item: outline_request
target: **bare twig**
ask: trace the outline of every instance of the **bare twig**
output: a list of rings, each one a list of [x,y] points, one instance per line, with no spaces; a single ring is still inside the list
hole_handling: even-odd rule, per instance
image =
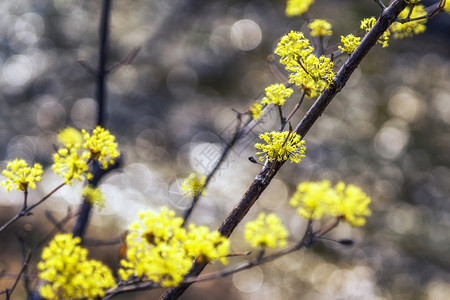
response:
[[[118,70],[124,66],[131,64],[140,51],[141,49],[141,47],[134,47],[123,60],[115,64],[108,69],[107,72],[110,74]]]
[[[24,216],[30,215],[31,214],[31,210],[42,203],[46,200],[58,190],[63,186],[66,184],[62,183],[41,199],[36,203],[28,207],[27,208],[26,201],[26,200],[24,200],[24,205],[21,211],[14,217],[6,223],[0,228],[0,232],[1,232],[9,226],[19,219]],[[27,193],[25,193],[25,199],[26,199],[27,195]]]
[[[436,3],[426,8],[427,14],[419,17],[411,18],[411,15],[413,11],[414,7],[411,8],[409,12],[407,17],[403,19],[398,19],[395,21],[403,24],[409,22],[423,20],[432,18],[443,9],[444,5],[445,7],[446,0],[442,0],[438,3]]]

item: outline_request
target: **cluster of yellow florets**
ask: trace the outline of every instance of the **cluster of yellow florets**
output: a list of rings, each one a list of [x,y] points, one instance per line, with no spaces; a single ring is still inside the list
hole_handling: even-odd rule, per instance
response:
[[[87,250],[79,246],[81,239],[70,234],[60,234],[55,236],[48,246],[43,250],[42,259],[38,264],[39,276],[45,283],[40,289],[40,295],[46,299],[67,299],[80,298],[95,299],[104,296],[104,291],[109,288],[115,286],[115,282],[111,272],[108,268],[99,261],[87,259]]]
[[[282,106],[286,102],[286,98],[288,98],[293,92],[292,88],[288,88],[283,84],[272,84],[265,89],[266,94],[265,96],[261,101],[261,103],[266,105],[272,103],[276,105]]]
[[[35,190],[36,186],[35,182],[39,182],[41,180],[41,176],[43,172],[41,164],[35,163],[33,167],[28,166],[25,160],[21,159],[16,159],[13,161],[9,161],[6,168],[2,173],[8,178],[0,184],[4,187],[9,191],[14,188],[18,190],[26,191],[28,187],[29,187]]]
[[[332,25],[328,22],[326,20],[320,19],[316,19],[307,25],[311,31],[310,34],[314,37],[320,37],[331,36],[332,34]]]
[[[313,54],[314,49],[310,44],[308,39],[300,32],[291,31],[290,33],[282,37],[275,50],[275,53],[280,56],[280,63],[285,65],[286,70],[290,71],[290,81],[303,89],[308,97],[314,97],[323,90],[329,86],[332,81],[333,75],[333,63],[330,58],[324,56],[318,57]]]
[[[204,187],[206,182],[206,176],[195,173],[191,173],[188,177],[183,180],[181,184],[181,188],[183,191],[183,195],[189,197],[197,197],[201,195],[205,195]]]
[[[93,187],[88,185],[82,189],[81,194],[87,202],[88,201],[92,206],[97,205],[99,208],[103,208],[105,205],[105,200],[103,194],[99,188]]]
[[[276,161],[284,161],[289,158],[291,162],[300,163],[301,158],[305,157],[304,153],[306,149],[304,142],[299,135],[294,132],[290,132],[286,131],[282,132],[272,131],[273,132],[260,134],[259,138],[265,141],[267,144],[257,143],[255,144],[255,148],[262,150],[255,155],[261,155],[259,158],[260,161],[267,159],[270,161],[278,160]]]
[[[352,185],[346,185],[341,181],[333,188],[328,180],[318,182],[306,182],[299,184],[296,191],[290,200],[290,205],[297,208],[297,213],[307,220],[318,219],[325,215],[342,218],[354,226],[361,226],[365,224],[365,217],[370,215],[371,211],[368,207],[370,199],[359,187]]]
[[[82,180],[84,178],[90,179],[92,175],[88,171],[88,162],[96,160],[101,164],[102,168],[107,168],[109,164],[114,163],[113,158],[116,158],[119,154],[115,137],[102,127],[98,126],[94,129],[92,135],[83,129],[81,134],[78,130],[71,128],[67,128],[61,131],[58,135],[58,141],[62,143],[64,147],[59,149],[53,156],[54,162],[52,167],[56,174],[61,174],[67,184],[71,184],[74,179]]]
[[[361,22],[361,29],[365,30],[366,33],[368,33],[372,28],[375,25],[376,21],[375,17],[371,17],[369,18],[364,18]],[[383,48],[388,47],[388,43],[390,34],[390,30],[389,32],[388,30],[384,32],[377,42],[377,43],[381,44]]]
[[[342,46],[338,46],[338,48],[345,52],[349,54],[353,53],[357,47],[360,43],[360,37],[356,37],[352,34],[350,34],[346,36],[341,36],[341,41],[343,44],[343,48]]]
[[[314,0],[288,0],[287,3],[286,12],[285,10],[286,15],[290,17],[304,14],[309,9],[310,5],[314,3]]]
[[[419,20],[403,23],[397,22],[392,24],[390,28],[394,38],[400,38],[411,37],[418,34],[422,33],[426,30],[426,26],[427,18]],[[412,20],[414,18],[426,16],[427,14],[423,5],[415,5],[412,7],[407,7],[399,14],[398,19],[404,19],[409,16]],[[411,8],[412,11],[410,15]]]
[[[260,103],[256,102],[255,102],[250,106],[249,110],[250,114],[251,115],[253,119],[258,120],[263,112],[263,107]]]
[[[271,214],[267,215],[261,212],[254,221],[250,221],[246,223],[245,228],[244,235],[246,240],[250,243],[252,247],[258,247],[262,248],[269,247],[269,248],[284,247],[286,244],[286,240],[288,233],[284,226],[282,225],[281,221],[275,214]]]
[[[131,277],[146,278],[160,284],[165,287],[178,285],[190,269],[193,259],[197,257],[204,262],[210,262],[219,258],[226,264],[225,256],[229,255],[229,241],[217,232],[211,232],[205,227],[190,226],[188,233],[182,226],[183,219],[175,216],[174,212],[164,208],[159,214],[152,211],[143,211],[139,213],[139,220],[130,225],[128,234],[126,238],[127,249],[125,259],[121,259],[121,268],[118,273],[124,281]]]

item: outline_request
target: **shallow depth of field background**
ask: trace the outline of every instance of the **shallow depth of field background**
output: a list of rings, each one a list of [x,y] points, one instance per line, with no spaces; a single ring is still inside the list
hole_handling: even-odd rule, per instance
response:
[[[287,203],[299,181],[328,179],[334,183],[341,180],[361,186],[372,198],[372,214],[364,227],[355,229],[343,224],[329,234],[332,239],[353,238],[355,245],[349,248],[331,242],[317,243],[313,247],[224,279],[193,285],[182,299],[445,299],[450,293],[450,74],[450,14],[440,14],[429,22],[427,33],[411,39],[390,41],[389,49],[373,49],[307,136],[307,156],[300,166],[287,163],[244,220],[251,220],[261,211],[277,213],[290,230],[292,242],[301,236],[306,224]],[[118,237],[135,218],[140,209],[158,209],[165,204],[182,215],[189,202],[180,195],[177,182],[192,171],[207,173],[234,130],[236,111],[244,112],[252,102],[259,99],[268,84],[282,82],[270,69],[268,59],[280,37],[292,29],[307,32],[304,19],[284,16],[285,1],[213,1],[169,0],[165,1],[117,1],[113,4],[109,64],[113,66],[137,46],[142,48],[133,63],[116,71],[109,76],[107,126],[117,138],[125,161],[123,169],[110,174],[100,186],[107,199],[105,208],[94,212],[87,237],[108,239]],[[94,77],[77,61],[82,61],[96,68],[100,1],[18,0],[0,2],[0,157],[2,170],[15,157],[43,164],[47,170],[37,190],[30,191],[30,203],[47,193],[62,181],[50,170],[56,132],[67,126],[90,129],[95,125]],[[237,146],[216,176],[190,221],[216,229],[246,190],[260,168],[246,159],[255,153],[253,146],[261,132],[278,128],[278,115],[274,111]],[[0,290],[10,286],[22,263],[21,248],[17,236],[23,236],[31,247],[53,228],[45,216],[45,209],[62,218],[69,207],[76,210],[82,185],[76,183],[71,187],[65,187],[30,216],[22,219],[0,235],[0,275]],[[333,50],[341,35],[360,34],[359,21],[364,17],[377,16],[380,10],[374,1],[333,1],[317,0],[310,12],[310,18],[325,18],[333,24],[334,35],[324,43]],[[0,225],[14,216],[22,206],[22,193],[0,189]],[[91,255],[117,269],[118,246],[89,247]],[[231,236],[233,251],[245,251],[250,248],[243,240],[242,225]],[[294,127],[313,101],[308,99],[292,121]],[[122,299],[148,299],[149,292],[122,296]],[[285,112],[294,106],[299,96],[297,92],[287,102]],[[20,284],[14,295],[19,299],[26,296]],[[205,271],[221,269],[221,264],[214,264]],[[242,258],[231,258],[230,265],[236,265]],[[33,267],[41,253],[35,253]],[[162,289],[149,294],[156,297]]]

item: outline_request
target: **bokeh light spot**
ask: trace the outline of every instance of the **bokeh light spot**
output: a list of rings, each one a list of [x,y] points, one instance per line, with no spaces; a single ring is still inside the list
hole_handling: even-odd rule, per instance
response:
[[[257,23],[251,20],[247,19],[243,19],[234,23],[231,28],[231,32],[230,33],[232,42],[235,47],[240,50],[245,51],[249,51],[255,49],[261,43],[262,37],[261,29]]]

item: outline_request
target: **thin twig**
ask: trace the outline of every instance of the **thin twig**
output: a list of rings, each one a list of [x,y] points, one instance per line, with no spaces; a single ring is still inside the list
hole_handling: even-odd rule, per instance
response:
[[[123,67],[132,63],[132,62],[141,50],[141,47],[134,47],[123,60],[119,62],[108,68],[107,72],[109,73],[107,74],[111,74]]]
[[[26,201],[24,201],[24,205],[22,209],[16,216],[11,219],[0,228],[0,232],[1,232],[16,221],[22,217],[30,214],[31,210],[42,203],[46,200],[58,190],[63,186],[66,184],[64,183],[63,183],[58,186],[36,203],[28,207],[27,208]]]
[[[380,7],[382,10],[383,12],[386,7],[382,2],[381,0],[374,0]]]

